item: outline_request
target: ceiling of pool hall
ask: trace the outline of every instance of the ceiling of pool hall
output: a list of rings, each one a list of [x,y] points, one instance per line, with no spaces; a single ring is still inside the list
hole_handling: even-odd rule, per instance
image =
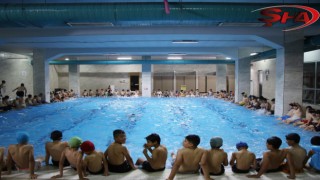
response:
[[[279,47],[283,38],[283,26],[262,27],[263,23],[257,20],[261,16],[257,13],[251,13],[252,10],[273,5],[290,4],[302,4],[319,9],[318,0],[262,0],[258,1],[242,0],[228,0],[224,1],[214,0],[168,0],[170,13],[166,13],[163,0],[134,0],[130,1],[118,0],[70,0],[66,2],[62,0],[0,0],[0,51],[13,52],[32,55],[33,49],[46,48],[53,52],[58,53],[57,60],[115,60],[121,56],[130,57],[134,60],[142,60],[146,59],[157,60],[165,60],[170,56],[180,56],[184,60],[219,60],[238,59],[238,49],[246,49],[250,52],[260,52]],[[305,36],[318,38],[319,32],[319,22],[302,30]]]

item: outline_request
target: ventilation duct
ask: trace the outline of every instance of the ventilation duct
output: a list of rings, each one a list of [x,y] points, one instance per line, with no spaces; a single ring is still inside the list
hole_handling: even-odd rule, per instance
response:
[[[186,3],[174,2],[170,3],[170,14],[166,14],[163,3],[99,3],[59,4],[48,3],[46,4],[0,4],[0,27],[55,27],[72,25],[81,24],[99,24],[119,26],[143,26],[166,25],[212,25],[216,26],[220,23],[237,23],[244,24],[259,23],[258,19],[260,16],[259,12],[251,12],[254,10],[271,5],[273,4],[247,3],[198,3]]]

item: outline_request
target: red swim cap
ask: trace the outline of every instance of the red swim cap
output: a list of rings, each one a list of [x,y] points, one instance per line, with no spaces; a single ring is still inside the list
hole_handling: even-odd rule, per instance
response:
[[[83,152],[91,152],[95,150],[95,148],[94,144],[90,141],[84,141],[81,145],[80,147]]]

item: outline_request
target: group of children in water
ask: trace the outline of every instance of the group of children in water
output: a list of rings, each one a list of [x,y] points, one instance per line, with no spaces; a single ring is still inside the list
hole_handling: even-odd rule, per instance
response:
[[[237,151],[232,153],[230,161],[226,152],[222,149],[223,141],[221,137],[215,137],[211,138],[210,143],[211,149],[208,150],[198,147],[201,138],[197,135],[192,134],[186,136],[183,142],[183,147],[177,151],[177,156],[172,152],[172,169],[167,179],[172,180],[177,173],[202,173],[205,179],[211,179],[210,175],[216,176],[223,175],[225,171],[224,167],[230,164],[234,173],[248,173],[252,170],[257,170],[256,174],[246,175],[250,178],[257,178],[265,173],[283,171],[290,175],[286,176],[290,179],[294,179],[296,173],[302,173],[304,168],[312,168],[320,172],[320,136],[314,136],[311,140],[312,148],[308,153],[304,148],[299,145],[300,140],[300,136],[295,133],[286,134],[286,140],[289,147],[284,149],[279,149],[283,141],[279,137],[273,136],[266,140],[267,151],[263,153],[263,157],[256,159],[256,155],[248,150],[248,144],[244,142],[240,142],[236,144]],[[62,132],[57,130],[53,131],[51,135],[52,142],[46,142],[45,147],[46,155],[44,160],[46,165],[54,166],[59,168],[59,173],[51,178],[59,178],[63,177],[63,168],[70,165],[77,173],[80,179],[86,179],[87,174],[101,174],[105,176],[111,175],[109,172],[122,173],[137,169],[138,165],[142,169],[148,172],[153,172],[162,171],[165,169],[168,152],[167,148],[161,144],[161,139],[159,135],[154,132],[146,137],[146,142],[143,147],[143,153],[146,158],[140,158],[134,163],[127,148],[123,145],[126,143],[126,135],[123,130],[119,129],[113,131],[114,142],[108,146],[104,153],[95,150],[94,144],[90,141],[83,141],[78,137],[73,137],[67,142],[62,141]],[[6,161],[4,155],[5,148],[0,147],[0,164],[1,170],[7,170],[6,174],[11,174],[12,169],[25,170],[30,172],[30,179],[36,179],[35,169],[39,169],[41,160],[35,160],[33,152],[33,146],[28,144],[29,138],[28,134],[20,131],[17,135],[17,143],[8,147]]]

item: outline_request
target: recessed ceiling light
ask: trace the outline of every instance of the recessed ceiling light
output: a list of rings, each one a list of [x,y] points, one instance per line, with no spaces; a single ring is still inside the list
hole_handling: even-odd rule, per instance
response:
[[[253,56],[259,54],[257,52],[254,52],[250,53],[250,56]]]
[[[172,57],[167,57],[168,60],[181,60],[183,58],[179,56],[170,56]]]
[[[177,56],[177,55],[181,56],[188,55],[185,53],[171,53],[167,55],[172,56]]]
[[[109,22],[67,22],[66,24],[71,27],[86,27],[91,26],[89,27],[96,26],[105,26],[110,27],[114,26],[113,23]]]
[[[70,60],[68,59],[70,58],[65,58],[66,61]]]
[[[194,43],[192,44],[197,43],[199,42],[196,40],[173,40],[172,43],[176,43],[187,44],[191,44]]]
[[[132,57],[117,57],[117,60],[132,60]]]
[[[230,57],[226,57],[226,60],[231,60],[231,58]]]

